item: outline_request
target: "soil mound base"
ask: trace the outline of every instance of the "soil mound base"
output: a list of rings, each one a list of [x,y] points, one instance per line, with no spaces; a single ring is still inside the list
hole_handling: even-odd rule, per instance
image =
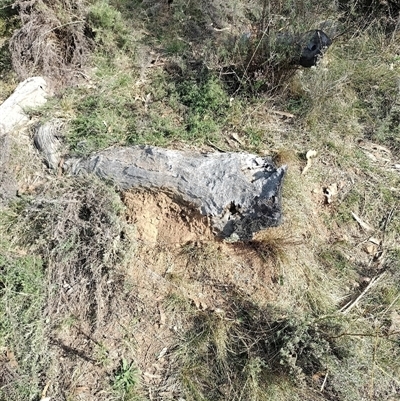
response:
[[[134,224],[137,234],[137,238],[146,245],[153,246],[159,244],[179,247],[188,242],[195,241],[203,241],[212,239],[213,235],[209,220],[206,216],[202,216],[194,207],[186,206],[177,203],[164,193],[138,189],[123,193],[123,201],[127,207],[126,216],[128,222]]]

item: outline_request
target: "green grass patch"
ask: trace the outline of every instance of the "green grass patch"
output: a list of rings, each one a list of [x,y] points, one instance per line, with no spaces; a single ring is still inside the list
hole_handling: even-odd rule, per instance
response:
[[[314,388],[312,400],[324,400],[329,397],[355,401],[368,395],[381,396],[387,386],[396,385],[396,377],[399,363],[394,364],[394,371],[390,371],[388,364],[390,351],[398,354],[395,341],[381,329],[376,329],[373,322],[365,319],[361,320],[338,313],[317,317],[275,310],[271,308],[259,308],[252,304],[239,305],[233,302],[236,307],[221,315],[210,312],[197,313],[193,318],[193,329],[180,349],[178,354],[182,362],[182,381],[185,387],[185,398],[191,400],[239,400],[243,399],[256,400],[282,400],[290,394],[290,399],[309,399],[309,391]]]
[[[33,254],[29,255],[22,248],[18,251],[12,248],[9,242],[2,240],[0,247],[0,344],[2,356],[2,362],[0,378],[0,398],[14,401],[32,399],[38,397],[45,383],[45,373],[48,367],[50,358],[44,307],[47,292],[45,275],[41,258]]]
[[[96,43],[100,50],[110,56],[116,53],[116,49],[124,49],[127,53],[132,52],[133,49],[128,48],[134,46],[129,31],[129,27],[119,11],[105,0],[101,0],[93,3],[89,10],[87,19]]]
[[[185,81],[181,83],[169,83],[163,78],[159,77],[156,88],[142,99],[135,96],[133,89],[135,77],[135,73],[115,73],[116,66],[104,65],[99,64],[98,76],[102,83],[100,90],[95,93],[87,92],[76,105],[75,115],[70,122],[67,138],[71,149],[74,154],[83,155],[114,145],[149,144],[165,146],[174,141],[184,141],[201,145],[208,140],[217,141],[229,110],[229,104],[228,97],[218,81],[211,76],[200,82],[193,80]]]

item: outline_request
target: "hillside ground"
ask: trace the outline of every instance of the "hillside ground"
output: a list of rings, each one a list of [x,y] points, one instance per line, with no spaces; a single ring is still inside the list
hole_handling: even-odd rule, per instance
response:
[[[395,2],[308,1],[214,1],[38,0],[32,2],[3,0],[0,4],[0,101],[4,101],[24,77],[45,74],[54,94],[43,109],[29,111],[31,125],[13,135],[11,166],[19,185],[18,197],[0,210],[0,400],[222,400],[317,401],[400,400],[400,255],[399,240],[400,154],[400,49],[399,10]],[[31,143],[35,125],[58,118],[63,124],[61,135],[65,156],[85,156],[107,147],[146,144],[211,152],[220,151],[249,152],[271,156],[277,165],[288,165],[282,200],[284,218],[283,225],[258,233],[252,241],[230,243],[214,236],[207,218],[161,193],[138,189],[122,192],[92,177],[73,178],[47,169]],[[283,31],[295,35],[312,29],[325,29],[335,40],[317,66],[306,70],[293,65],[293,49],[279,40]]]

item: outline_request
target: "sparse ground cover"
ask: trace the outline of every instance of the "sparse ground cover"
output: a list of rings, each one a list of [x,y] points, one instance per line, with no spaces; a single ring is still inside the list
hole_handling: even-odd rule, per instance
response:
[[[63,72],[63,80],[54,85],[55,95],[42,110],[30,112],[36,122],[60,117],[65,123],[64,142],[69,155],[84,155],[114,145],[148,144],[213,151],[249,151],[269,155],[289,167],[283,193],[284,225],[258,234],[250,243],[227,243],[214,238],[206,219],[163,195],[138,190],[117,194],[113,188],[95,180],[58,177],[33,165],[23,166],[22,146],[14,146],[14,163],[21,186],[20,197],[0,212],[0,399],[131,400],[398,400],[400,391],[400,295],[399,140],[399,9],[395,2],[359,4],[348,0],[335,9],[332,2],[216,1],[50,1],[41,0],[33,3],[5,1],[0,13],[0,98],[5,100],[23,74],[50,74],[53,59]],[[282,31],[301,32],[318,27],[328,20],[336,40],[316,69],[297,69],[290,62],[290,49],[282,49],[277,39]],[[16,56],[16,31],[24,40],[30,14],[38,21],[48,14],[47,24],[32,31],[51,38],[35,44],[41,50],[10,68]],[[317,151],[305,173],[308,150]],[[40,174],[39,183],[31,177]]]

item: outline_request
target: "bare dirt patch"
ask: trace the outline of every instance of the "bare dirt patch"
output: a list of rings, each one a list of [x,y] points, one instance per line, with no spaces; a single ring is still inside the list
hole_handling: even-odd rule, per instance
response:
[[[137,242],[137,247],[128,265],[129,282],[133,285],[138,301],[138,307],[134,335],[136,347],[135,354],[135,362],[142,373],[142,382],[146,393],[152,399],[175,399],[182,394],[178,378],[180,373],[176,350],[190,327],[194,315],[203,311],[219,314],[230,309],[233,294],[242,294],[260,304],[264,304],[269,301],[272,295],[274,267],[257,253],[257,249],[251,244],[228,244],[214,236],[209,221],[191,206],[179,204],[164,193],[136,190],[123,193],[122,198],[126,206],[126,221],[133,226],[133,242]]]
[[[212,292],[212,288],[218,283],[222,283],[226,286],[232,286],[249,295],[254,295],[259,288],[263,288],[265,299],[265,287],[270,282],[274,269],[269,259],[257,252],[258,248],[252,242],[231,244],[224,241],[213,234],[209,219],[193,207],[179,203],[164,193],[139,190],[123,193],[123,200],[126,206],[126,218],[128,223],[134,225],[135,239],[138,244],[138,250],[135,255],[135,260],[140,259],[144,264],[160,277],[169,278],[169,282],[180,281],[193,285],[196,281],[201,287],[201,292]],[[209,289],[204,290],[204,286]]]
[[[213,237],[208,218],[202,215],[193,207],[180,205],[165,194],[161,192],[152,192],[140,190],[133,191],[124,193],[123,199],[128,209],[126,215],[128,222],[134,224],[137,231],[138,239],[146,245],[153,246],[157,244],[161,244],[178,247],[190,241],[198,241],[211,240]]]

